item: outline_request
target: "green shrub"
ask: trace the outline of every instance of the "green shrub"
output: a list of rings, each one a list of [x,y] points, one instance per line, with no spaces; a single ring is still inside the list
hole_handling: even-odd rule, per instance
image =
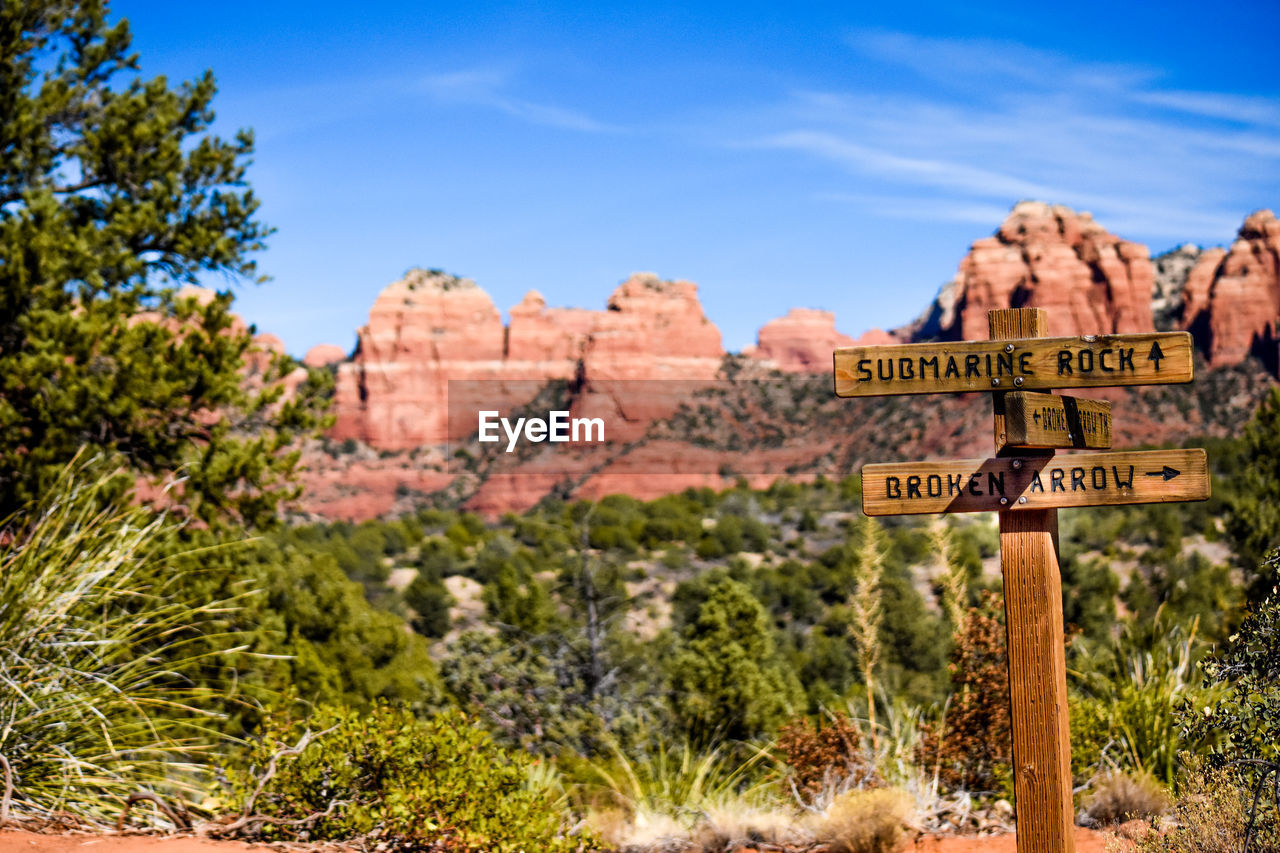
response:
[[[1280,836],[1280,584],[1275,585],[1265,600],[1248,614],[1235,634],[1205,664],[1207,686],[1219,692],[1208,700],[1186,704],[1186,735],[1193,740],[1214,736],[1219,740],[1207,759],[1213,769],[1232,769],[1242,785],[1252,792],[1253,800],[1249,822],[1253,829],[1274,839]],[[1280,553],[1274,551],[1258,576],[1263,577],[1269,570],[1273,584],[1279,582]]]
[[[405,710],[379,703],[368,714],[325,705],[302,719],[271,718],[243,761],[227,771],[233,797],[249,806],[248,813],[274,819],[257,825],[263,838],[333,840],[360,838],[381,842],[379,849],[472,853],[556,853],[586,849],[589,839],[571,837],[562,795],[549,788],[549,779],[526,754],[496,746],[487,733],[458,712],[446,712],[424,720]],[[295,755],[288,754],[308,731],[322,733]],[[254,801],[248,802],[265,777],[267,785]],[[274,764],[276,772],[267,779],[267,769]]]
[[[404,594],[405,601],[413,610],[415,614],[411,624],[415,631],[423,636],[435,638],[443,637],[450,627],[449,610],[456,602],[442,582],[427,575],[421,574],[410,583]]]

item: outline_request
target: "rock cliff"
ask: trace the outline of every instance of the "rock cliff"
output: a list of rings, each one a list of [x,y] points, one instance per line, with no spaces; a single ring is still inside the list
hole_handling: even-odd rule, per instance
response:
[[[1040,307],[1049,310],[1051,335],[1063,336],[1148,331],[1153,328],[1152,299],[1154,274],[1146,246],[1119,239],[1093,220],[1089,213],[1077,213],[1065,207],[1027,201],[1018,203],[993,237],[977,240],[961,263],[955,282],[944,290],[945,304],[937,313],[937,336],[946,339],[986,339],[988,310],[1013,307]]]
[[[1184,289],[1182,326],[1191,330],[1213,366],[1237,364],[1250,355],[1259,356],[1273,371],[1276,367],[1277,353],[1276,323],[1280,313],[1280,222],[1271,210],[1259,210],[1247,217],[1229,249],[1216,248],[1205,251],[1191,270]]]
[[[433,271],[414,270],[382,291],[370,312],[369,323],[360,329],[353,359],[339,366],[335,394],[336,423],[330,435],[338,440],[355,439],[390,452],[446,442],[449,381],[577,379],[588,389],[610,380],[681,378],[710,379],[716,374],[724,354],[718,329],[704,316],[694,283],[662,280],[651,274],[635,274],[616,289],[604,311],[547,307],[541,294],[530,292],[512,309],[510,325],[505,327],[491,298],[472,281]]]

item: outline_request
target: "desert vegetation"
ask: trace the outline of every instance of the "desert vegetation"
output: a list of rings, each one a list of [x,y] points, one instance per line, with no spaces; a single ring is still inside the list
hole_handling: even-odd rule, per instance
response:
[[[654,500],[549,497],[527,512],[488,521],[459,507],[456,495],[434,495],[397,519],[321,524],[291,510],[299,442],[322,431],[333,376],[260,351],[230,313],[230,292],[204,300],[176,288],[213,272],[248,280],[269,231],[244,180],[253,137],[212,135],[212,76],[176,86],[139,76],[126,25],[109,23],[103,4],[42,1],[0,7],[5,107],[0,116],[0,533],[0,826],[145,827],[274,841],[343,841],[371,850],[500,851],[727,851],[746,844],[864,853],[897,850],[920,833],[1006,828],[1012,820],[1009,719],[996,529],[990,515],[874,521],[860,515],[857,477],[780,479],[766,488],[691,489]],[[1075,780],[1082,823],[1148,822],[1143,851],[1276,849],[1280,800],[1280,608],[1274,547],[1280,542],[1280,393],[1273,392],[1241,437],[1208,440],[1216,497],[1204,504],[1064,512],[1061,535]],[[813,381],[797,378],[781,419],[818,400]]]

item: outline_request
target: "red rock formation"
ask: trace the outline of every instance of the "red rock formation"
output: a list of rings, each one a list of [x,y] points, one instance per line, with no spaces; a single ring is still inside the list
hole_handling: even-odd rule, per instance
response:
[[[871,402],[823,401],[816,377],[790,376],[788,398],[808,407],[806,418],[780,417],[776,400],[767,417],[741,405],[670,422],[667,433],[648,429],[703,390],[722,365],[721,335],[703,314],[694,285],[635,274],[615,291],[605,311],[552,308],[534,291],[513,308],[505,330],[493,302],[473,284],[436,273],[414,272],[379,295],[352,359],[339,365],[335,438],[358,438],[372,446],[315,455],[307,475],[308,507],[327,516],[359,518],[407,511],[428,492],[444,488],[487,516],[530,507],[550,490],[569,486],[584,498],[619,492],[649,498],[693,485],[728,486],[740,471],[758,486],[786,473],[803,478],[816,469],[842,475],[873,459],[980,455],[990,451],[989,406],[976,395],[882,408],[866,418]],[[934,306],[914,326],[890,334],[874,329],[855,341],[837,332],[828,312],[797,309],[763,327],[751,359],[739,365],[739,379],[766,378],[772,365],[796,373],[825,373],[837,346],[887,344],[915,337],[985,339],[988,309],[1015,306],[1045,307],[1054,335],[1148,331],[1154,327],[1152,297],[1161,299],[1162,322],[1191,327],[1215,364],[1233,364],[1256,352],[1274,358],[1280,303],[1280,224],[1267,210],[1250,215],[1231,249],[1201,253],[1182,288],[1153,289],[1153,266],[1144,247],[1118,239],[1083,214],[1034,202],[1019,203],[993,237],[977,241]],[[444,407],[450,379],[499,380],[491,397],[488,386],[454,387],[454,402],[471,392],[461,423],[475,420],[473,410],[527,401],[547,379],[572,379],[569,404],[575,417],[603,417],[626,447],[581,447],[577,476],[565,479],[560,449],[502,460],[491,467],[457,465],[442,444],[447,433]],[[1256,367],[1245,380],[1233,379],[1205,411],[1144,389],[1116,388],[1089,394],[1110,399],[1130,414],[1117,427],[1117,445],[1180,440],[1231,429],[1218,415],[1223,407],[1249,411],[1272,382]],[[638,392],[639,379],[681,379]],[[740,445],[725,440],[742,426]]]
[[[663,281],[650,274],[635,274],[615,291],[605,311],[547,308],[541,295],[531,291],[512,311],[510,328],[504,328],[493,301],[471,281],[417,269],[382,291],[371,310],[369,324],[359,331],[357,349],[351,360],[339,366],[335,399],[336,424],[330,434],[335,439],[355,438],[382,450],[401,450],[443,443],[448,439],[447,410],[449,380],[536,380],[586,378],[585,395],[610,393],[599,384],[622,379],[710,379],[718,372],[723,354],[718,331],[703,314],[693,283]],[[526,393],[524,386],[493,385],[493,409],[525,402],[509,395]],[[671,401],[654,400],[642,419],[673,410]]]
[[[640,379],[712,379],[719,370],[724,353],[718,329],[705,317],[698,299],[696,285],[686,281],[664,281],[649,273],[639,273],[632,276],[615,290],[608,302],[608,311],[598,314],[583,355],[584,373],[588,379],[613,380]]]
[[[557,376],[563,373],[562,363],[568,361],[575,362],[581,358],[586,341],[596,323],[599,312],[570,308],[547,308],[545,300],[538,291],[529,291],[520,303],[510,310],[506,357],[511,362],[558,363],[552,370]]]
[[[1189,274],[1183,293],[1183,327],[1190,329],[1213,366],[1237,364],[1252,354],[1260,355],[1274,370],[1276,359],[1276,325],[1280,312],[1280,222],[1271,210],[1259,210],[1247,217],[1229,250],[1211,249],[1203,253]]]
[[[977,240],[958,269],[953,318],[941,331],[944,338],[974,340],[988,337],[987,311],[1012,307],[1041,307],[1049,310],[1050,334],[1061,336],[1149,331],[1153,328],[1151,301],[1154,276],[1146,247],[1119,239],[1094,222],[1088,213],[1077,214],[1065,207],[1035,202],[1020,202],[993,237]]]
[[[331,344],[320,344],[310,348],[303,359],[303,363],[307,366],[315,368],[331,366],[346,360],[347,354],[345,350],[338,346]]]
[[[782,371],[797,373],[814,373],[830,370],[832,361],[832,352],[835,348],[854,345],[853,339],[836,331],[834,314],[827,311],[804,308],[793,308],[785,316],[767,322],[758,332],[758,343],[751,354],[757,358],[768,361]]]

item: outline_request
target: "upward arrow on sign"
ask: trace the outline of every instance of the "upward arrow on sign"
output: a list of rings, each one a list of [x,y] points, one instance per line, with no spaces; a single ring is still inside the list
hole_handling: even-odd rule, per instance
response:
[[[1154,368],[1158,373],[1160,369],[1160,361],[1165,357],[1159,345],[1159,341],[1153,341],[1150,352],[1147,357],[1149,361],[1154,363]]]

